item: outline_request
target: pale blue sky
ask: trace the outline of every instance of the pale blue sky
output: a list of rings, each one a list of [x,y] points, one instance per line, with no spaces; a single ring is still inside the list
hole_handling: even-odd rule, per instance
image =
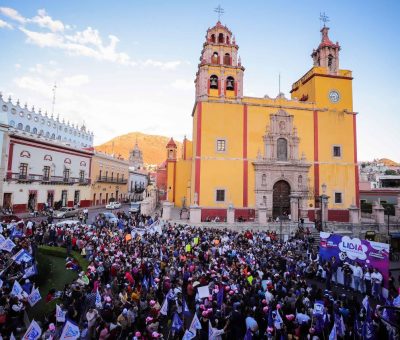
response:
[[[65,1],[19,1],[0,1],[0,40],[2,44],[0,91],[44,110],[51,111],[52,86],[56,80],[58,85],[56,111],[67,120],[86,124],[95,134],[95,143],[99,144],[119,134],[135,131],[173,136],[178,139],[191,134],[191,112],[194,102],[194,77],[207,28],[214,25],[217,19],[213,9],[220,3],[226,12],[221,21],[232,30],[240,47],[241,62],[245,67],[244,94],[254,96],[276,96],[278,92],[278,74],[281,73],[281,89],[288,97],[291,84],[304,74],[312,65],[310,54],[320,41],[319,12],[326,12],[330,19],[330,38],[342,46],[340,61],[341,68],[353,70],[354,111],[358,112],[358,144],[360,161],[384,156],[400,162],[399,133],[400,56],[398,16],[400,8],[400,1],[207,1]]]

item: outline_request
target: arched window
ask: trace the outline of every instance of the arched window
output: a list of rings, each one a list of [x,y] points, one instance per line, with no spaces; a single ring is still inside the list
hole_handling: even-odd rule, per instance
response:
[[[25,127],[25,132],[29,132],[28,133],[30,132],[30,127],[31,126],[27,125]]]
[[[218,89],[218,77],[216,75],[212,75],[210,78],[210,89]]]
[[[60,140],[61,140],[61,135],[58,135],[57,139]]]
[[[226,44],[230,45],[228,44],[230,44],[230,38],[228,35],[226,38]]]
[[[37,129],[35,126],[32,130],[33,135],[34,134],[37,134]]]
[[[287,159],[287,140],[284,138],[278,138],[277,141],[277,159],[280,161],[286,161]]]
[[[234,88],[234,78],[230,76],[228,78],[227,76],[226,83],[226,90],[232,90],[233,92]]]
[[[328,56],[328,67],[331,68],[333,64],[333,57],[330,53]]]
[[[51,136],[51,139],[55,139],[55,135],[54,132]]]
[[[215,44],[216,40],[215,34],[212,34],[210,40],[213,44],[214,42]]]
[[[211,62],[214,64],[218,64],[219,62],[219,56],[217,52],[214,52],[212,56]]]
[[[230,59],[230,54],[228,53],[227,52],[224,56],[224,65],[229,65],[231,64]]]
[[[18,123],[17,128],[17,129],[22,130],[23,130],[23,124],[22,123]]]
[[[46,136],[45,134],[46,138],[48,138],[50,137],[50,133],[48,132],[46,132]]]
[[[223,33],[219,33],[218,39],[218,43],[224,43],[224,37]]]
[[[39,135],[41,135],[41,137],[44,133],[43,129],[41,129]]]
[[[266,174],[263,174],[262,177],[262,185],[265,186],[266,184]]]
[[[15,123],[12,119],[10,122],[10,126],[14,128],[15,127]]]

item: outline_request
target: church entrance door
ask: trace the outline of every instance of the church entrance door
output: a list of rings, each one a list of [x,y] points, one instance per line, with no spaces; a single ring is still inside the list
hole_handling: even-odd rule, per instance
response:
[[[280,180],[274,184],[273,189],[273,218],[275,219],[280,216],[288,216],[290,213],[290,185],[285,180]]]

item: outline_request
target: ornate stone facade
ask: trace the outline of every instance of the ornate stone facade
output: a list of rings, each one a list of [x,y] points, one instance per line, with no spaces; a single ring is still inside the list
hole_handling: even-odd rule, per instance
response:
[[[304,155],[300,158],[298,154],[298,147],[300,139],[297,134],[297,130],[293,123],[293,115],[289,115],[285,110],[280,110],[276,113],[270,115],[270,125],[266,127],[266,133],[263,137],[264,145],[264,152],[262,156],[260,151],[255,162],[253,162],[255,173],[255,184],[256,206],[260,213],[266,213],[267,218],[275,218],[279,215],[286,214],[291,214],[292,220],[298,220],[300,210],[300,217],[307,217],[308,174],[311,164],[307,163]]]

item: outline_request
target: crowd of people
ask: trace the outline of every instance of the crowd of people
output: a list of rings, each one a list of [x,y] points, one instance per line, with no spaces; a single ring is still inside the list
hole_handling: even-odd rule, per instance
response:
[[[239,232],[226,229],[192,227],[187,225],[162,223],[157,216],[129,215],[119,211],[117,223],[110,224],[100,213],[91,224],[71,223],[54,225],[46,222],[2,225],[1,233],[5,239],[12,239],[16,246],[10,252],[2,250],[0,254],[1,277],[0,300],[0,331],[4,339],[19,332],[23,311],[27,306],[27,295],[32,291],[32,283],[23,275],[32,263],[12,261],[12,257],[23,249],[32,256],[33,262],[38,244],[66,247],[66,270],[76,270],[79,274],[74,282],[66,284],[62,292],[50,296],[49,301],[57,295],[60,311],[50,312],[42,322],[42,339],[59,339],[63,326],[56,313],[61,312],[64,319],[79,327],[79,339],[132,339],[136,340],[161,339],[355,339],[389,338],[395,335],[396,328],[390,326],[399,322],[398,315],[392,308],[381,309],[380,305],[400,307],[400,297],[394,283],[390,286],[387,299],[383,299],[380,289],[376,291],[366,283],[365,271],[353,267],[344,288],[350,289],[349,279],[359,294],[342,294],[331,283],[337,284],[336,270],[339,266],[346,272],[347,263],[324,263],[319,259],[315,247],[303,233],[299,232],[284,241],[273,232],[248,230]],[[89,263],[83,269],[71,254],[71,250],[77,250]],[[15,280],[20,281],[26,294],[15,296],[12,292]],[[14,239],[15,229],[21,228],[21,232]]]

